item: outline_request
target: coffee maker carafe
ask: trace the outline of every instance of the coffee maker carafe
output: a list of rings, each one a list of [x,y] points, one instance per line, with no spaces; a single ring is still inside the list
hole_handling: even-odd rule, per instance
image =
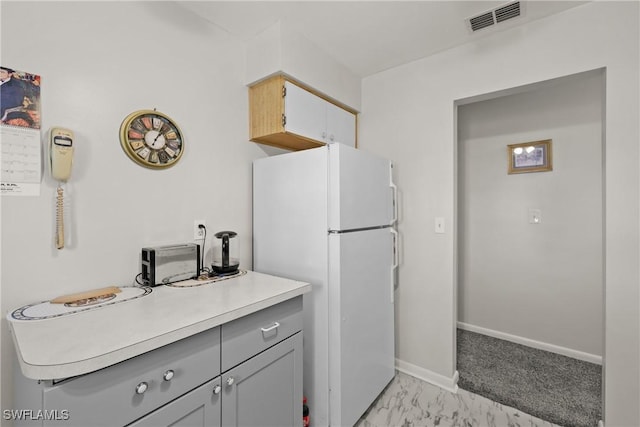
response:
[[[237,233],[232,231],[221,231],[215,234],[216,238],[221,239],[221,246],[214,248],[214,254],[212,268],[213,273],[217,275],[227,275],[236,273],[238,271],[239,263],[238,258],[234,256],[235,252],[235,248],[231,247],[232,239],[237,236]]]

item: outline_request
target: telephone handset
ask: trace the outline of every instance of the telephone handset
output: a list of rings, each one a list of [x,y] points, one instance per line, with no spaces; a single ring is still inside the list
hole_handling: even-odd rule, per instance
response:
[[[73,162],[73,154],[74,150],[73,143],[74,136],[72,131],[61,128],[52,128],[50,138],[50,150],[51,172],[53,178],[59,181],[65,182],[69,179]]]
[[[56,245],[57,249],[63,249],[65,244],[64,215],[64,191],[62,183],[67,182],[70,177],[73,163],[74,143],[74,137],[73,132],[67,129],[59,128],[52,128],[50,134],[50,141],[49,145],[50,153],[50,167],[52,178],[59,181],[57,189],[56,202]]]

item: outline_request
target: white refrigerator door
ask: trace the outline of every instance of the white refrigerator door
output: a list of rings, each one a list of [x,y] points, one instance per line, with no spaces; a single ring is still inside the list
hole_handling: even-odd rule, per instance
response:
[[[342,144],[330,144],[329,150],[329,230],[348,230],[387,225],[392,223],[394,214],[393,209],[393,187],[391,179],[391,165],[390,161],[377,157],[363,150],[349,147]]]
[[[394,307],[391,296],[393,288],[392,271],[394,261],[393,244],[393,236],[390,227],[329,235],[329,353],[331,426],[353,426],[394,376],[395,353],[394,348]]]
[[[255,271],[312,283],[312,291],[304,295],[304,355],[303,362],[304,392],[313,410],[314,426],[328,426],[329,412],[328,335],[328,288],[327,161],[328,151],[325,147],[279,155],[255,160],[253,166],[253,267]]]

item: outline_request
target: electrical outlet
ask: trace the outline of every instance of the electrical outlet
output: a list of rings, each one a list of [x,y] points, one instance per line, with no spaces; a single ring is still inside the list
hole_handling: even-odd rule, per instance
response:
[[[194,220],[194,240],[203,240],[205,237],[205,230],[204,228],[200,228],[200,225],[206,227],[205,221],[203,220]]]
[[[539,224],[542,222],[541,211],[542,210],[538,209],[530,208],[528,211],[528,216],[530,225],[531,224]]]

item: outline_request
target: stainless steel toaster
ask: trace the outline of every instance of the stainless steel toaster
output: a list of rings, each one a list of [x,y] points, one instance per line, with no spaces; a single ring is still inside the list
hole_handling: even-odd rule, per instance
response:
[[[200,273],[200,246],[194,243],[189,243],[185,244],[181,244],[142,248],[141,264],[142,278],[142,282],[148,286],[157,286],[198,277]]]

